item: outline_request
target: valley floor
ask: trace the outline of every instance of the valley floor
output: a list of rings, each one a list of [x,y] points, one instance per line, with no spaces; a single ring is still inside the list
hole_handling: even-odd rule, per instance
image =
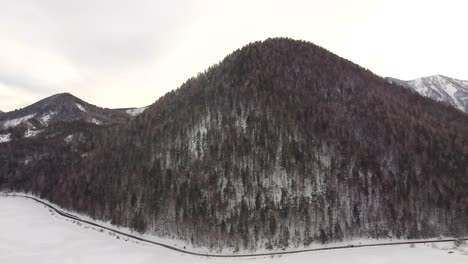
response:
[[[122,237],[112,236],[105,232],[82,225],[76,224],[54,215],[42,205],[31,200],[17,197],[6,197],[0,196],[0,263],[11,263],[15,264],[32,263],[36,264],[43,263],[147,263],[253,263],[344,263],[348,264],[383,263],[397,264],[402,263],[423,263],[427,264],[438,263],[454,264],[459,263],[468,263],[468,245],[453,250],[453,243],[418,244],[413,247],[405,245],[347,249],[318,252],[312,252],[271,257],[241,258],[211,258],[187,255],[156,246],[139,243]]]

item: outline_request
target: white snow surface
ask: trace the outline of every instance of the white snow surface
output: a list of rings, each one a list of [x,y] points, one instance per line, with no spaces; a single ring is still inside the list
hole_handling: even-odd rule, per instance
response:
[[[28,128],[28,129],[26,132],[25,130],[24,137],[29,138],[29,137],[33,137],[42,132],[44,130],[32,130]]]
[[[82,112],[86,112],[86,110],[81,104],[77,103],[75,103],[75,104],[79,110],[84,111]]]
[[[136,116],[140,114],[148,108],[146,107],[142,107],[140,108],[129,109],[125,111],[125,112],[131,116]]]
[[[34,117],[37,114],[32,114],[23,117],[9,120],[2,122],[2,127],[5,129],[12,127],[16,127],[17,126],[23,122],[24,122]]]
[[[149,263],[248,263],[254,264],[279,263],[319,263],[369,264],[373,263],[390,264],[417,263],[434,264],[438,263],[451,264],[468,263],[468,246],[452,249],[454,243],[416,244],[414,248],[407,245],[380,247],[360,248],[304,253],[271,257],[228,258],[198,257],[177,252],[164,248],[139,242],[114,235],[109,235],[109,231],[101,232],[95,228],[84,224],[79,225],[54,214],[42,205],[26,198],[0,196],[0,263],[13,263],[17,264],[30,263],[40,264],[45,263],[111,263],[115,264],[126,263],[144,264]]]
[[[455,107],[465,112],[465,107],[460,97],[460,92],[466,91],[468,90],[467,81],[464,81],[455,79],[440,75],[435,75],[433,76],[424,77],[412,80],[407,82],[413,89],[419,93],[424,96],[429,97],[438,101],[444,101],[451,104]],[[437,98],[432,92],[438,94]]]
[[[73,139],[73,135],[71,134],[69,135],[68,136],[64,138],[64,141],[69,144],[70,143],[71,143]]]
[[[49,113],[45,113],[41,116],[40,121],[43,125],[48,126],[50,120],[52,116],[57,114],[57,112],[51,111],[47,112]]]
[[[90,121],[90,122],[95,124],[98,125],[102,125],[102,122],[95,118],[92,118]]]
[[[10,133],[6,134],[0,134],[0,143],[9,142],[11,140],[10,135]]]

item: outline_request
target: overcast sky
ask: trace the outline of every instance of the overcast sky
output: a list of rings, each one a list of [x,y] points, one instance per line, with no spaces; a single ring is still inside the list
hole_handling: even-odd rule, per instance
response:
[[[61,92],[69,92],[93,104],[113,108],[149,105],[166,92],[180,86],[185,80],[221,60],[232,51],[252,41],[281,36],[310,41],[375,72],[377,75],[408,79],[437,74],[468,80],[468,5],[466,0],[419,1],[415,0],[328,0],[324,1],[304,0],[164,0],[0,0],[0,110],[8,111],[25,106],[50,95]]]

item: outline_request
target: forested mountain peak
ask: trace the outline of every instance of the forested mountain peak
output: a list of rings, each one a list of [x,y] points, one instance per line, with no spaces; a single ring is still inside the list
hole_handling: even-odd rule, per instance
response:
[[[73,128],[76,133],[89,130],[89,124],[96,126],[106,126],[126,123],[142,112],[146,108],[109,109],[96,106],[88,103],[80,99],[69,93],[60,93],[46,98],[26,107],[9,112],[0,114],[0,135],[3,139],[1,143],[29,138],[36,138],[42,141],[44,137],[67,136],[62,134]],[[63,125],[58,123],[65,123]]]
[[[0,117],[0,130],[14,129],[18,127],[22,127],[22,129],[41,130],[50,126],[58,122],[73,122],[78,121],[96,124],[97,125],[104,125],[124,123],[130,120],[130,117],[135,115],[128,112],[139,110],[134,108],[118,110],[103,108],[90,104],[80,99],[69,93],[60,93],[46,98],[26,107],[2,114]]]
[[[72,148],[64,143],[55,148],[41,147],[34,151],[47,151],[47,162],[38,154],[31,158],[29,153],[11,144],[0,150],[0,158],[8,162],[0,165],[0,186],[7,189],[30,191],[65,207],[117,225],[129,226],[137,231],[181,239],[196,246],[206,246],[212,249],[266,249],[306,246],[313,242],[325,242],[363,237],[412,238],[467,235],[468,230],[468,163],[468,118],[453,108],[423,97],[399,85],[395,85],[376,75],[311,43],[281,38],[252,43],[234,52],[221,61],[158,100],[140,115],[126,124],[99,130],[83,143]],[[21,161],[27,158],[29,165],[23,166]]]

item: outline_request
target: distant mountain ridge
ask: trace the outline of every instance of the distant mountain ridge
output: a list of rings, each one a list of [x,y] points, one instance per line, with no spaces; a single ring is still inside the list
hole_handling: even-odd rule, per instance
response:
[[[9,112],[4,112],[0,113],[0,143],[3,143],[18,139],[35,137],[39,135],[42,137],[55,137],[66,132],[70,135],[74,132],[85,131],[89,130],[89,126],[97,125],[104,126],[126,123],[136,116],[142,113],[147,107],[139,108],[111,109],[98,107],[87,102],[68,93],[61,93],[46,98],[26,107]],[[78,123],[72,125],[71,123]]]
[[[102,108],[86,102],[68,93],[61,93],[43,99],[31,105],[11,112],[3,113],[0,117],[0,130],[4,129],[13,128],[20,125],[23,125],[31,129],[41,129],[47,127],[51,124],[59,122],[64,122],[81,121],[101,125],[121,123],[126,122],[137,113],[141,113],[143,108],[114,109]]]
[[[406,81],[388,77],[386,79],[391,82],[413,90],[424,96],[440,102],[446,103],[464,112],[468,112],[468,81],[461,80],[441,75],[423,77],[412,80]]]

